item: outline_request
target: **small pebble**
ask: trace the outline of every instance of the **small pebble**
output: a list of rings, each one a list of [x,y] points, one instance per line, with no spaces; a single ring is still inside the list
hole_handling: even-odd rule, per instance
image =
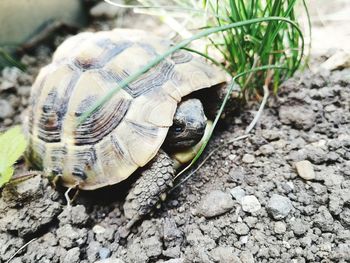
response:
[[[306,180],[312,180],[316,178],[315,173],[312,165],[310,161],[304,160],[305,161],[300,161],[296,163],[295,164],[298,174],[300,177]]]
[[[100,260],[93,262],[96,263],[125,263],[123,260],[115,258],[108,258],[106,259]]]
[[[234,230],[237,235],[244,236],[248,234],[249,232],[249,227],[244,223],[237,223],[236,225],[235,223]]]
[[[92,229],[95,234],[101,234],[105,232],[106,230],[105,228],[99,225],[95,225]]]
[[[77,247],[75,247],[67,251],[62,261],[62,263],[76,263],[80,262],[80,249]]]
[[[242,251],[240,255],[240,261],[243,263],[254,263],[255,261],[252,253],[248,251]]]
[[[279,220],[285,218],[289,213],[293,207],[291,201],[286,197],[279,195],[275,194],[274,193],[268,202],[267,206],[267,210],[274,219]]]
[[[300,220],[300,219],[296,219],[298,220],[293,221],[290,223],[291,229],[296,236],[300,236],[304,234],[307,231],[308,227],[307,223]]]
[[[111,253],[111,251],[107,248],[106,247],[102,247],[101,249],[100,247],[99,254],[99,258],[102,259],[106,259],[110,257]]]
[[[252,195],[247,195],[249,196],[245,196],[241,199],[241,203],[243,211],[251,213],[255,212],[261,209],[261,205],[260,203],[256,197]]]
[[[210,252],[210,253],[215,262],[230,263],[234,263],[239,261],[239,260],[235,254],[235,248],[231,247],[219,246],[215,248]]]
[[[318,212],[313,218],[313,225],[319,228],[324,232],[330,232],[333,230],[334,226],[334,220],[332,216],[328,210],[327,207],[323,206],[320,206],[318,210]]]
[[[239,186],[236,187],[230,190],[230,193],[234,198],[235,199],[239,202],[241,203],[242,198],[245,196],[245,191]]]
[[[274,149],[272,145],[268,144],[264,145],[259,148],[259,150],[262,154],[266,156],[271,154],[274,153],[275,150]]]
[[[253,163],[255,161],[255,157],[253,155],[249,154],[245,154],[242,159],[243,162],[246,163]]]
[[[228,155],[228,159],[232,161],[234,161],[236,157],[237,156],[233,154],[229,154],[231,155]]]
[[[275,221],[274,228],[274,232],[277,234],[282,234],[286,232],[286,224],[284,222],[278,221],[276,223]]]
[[[14,114],[14,110],[9,102],[5,100],[1,99],[0,100],[0,110],[1,108],[0,115],[0,119],[4,119],[12,117]]]
[[[234,202],[230,194],[223,192],[219,190],[216,190],[211,192],[202,198],[201,202],[198,204],[197,209],[197,214],[201,215],[207,218],[208,218],[220,215],[232,209],[234,205]]]
[[[105,2],[100,2],[95,5],[95,6],[91,8],[90,13],[91,16],[94,17],[98,18],[99,17],[105,17],[111,19],[115,18],[116,17],[120,14],[122,13],[122,8],[115,6],[109,4]],[[113,0],[116,2],[121,4],[124,1]]]

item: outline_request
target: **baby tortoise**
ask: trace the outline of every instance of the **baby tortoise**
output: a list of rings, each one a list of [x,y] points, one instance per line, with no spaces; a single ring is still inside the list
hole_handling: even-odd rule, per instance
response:
[[[138,220],[152,209],[171,186],[175,168],[174,161],[168,154],[184,150],[197,144],[203,136],[207,122],[201,100],[185,97],[198,90],[220,85],[226,82],[226,75],[220,69],[207,63],[201,57],[182,50],[176,52],[120,91],[81,124],[77,126],[78,118],[97,101],[124,79],[167,50],[172,43],[145,31],[130,29],[116,29],[111,31],[92,33],[81,33],[68,39],[60,45],[54,54],[52,63],[42,68],[32,88],[29,111],[25,127],[29,142],[26,158],[31,165],[44,170],[51,175],[59,176],[64,186],[90,190],[118,183],[126,179],[140,167],[140,175],[127,196],[124,207],[125,216],[130,220],[125,228],[128,229]],[[181,162],[188,161],[188,158],[180,158]]]

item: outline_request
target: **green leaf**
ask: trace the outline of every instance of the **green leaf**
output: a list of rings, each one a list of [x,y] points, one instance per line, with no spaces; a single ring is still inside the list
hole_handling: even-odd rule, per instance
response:
[[[11,166],[9,167],[8,167],[6,171],[2,174],[1,173],[0,180],[0,188],[5,184],[9,182],[14,172],[14,168]]]
[[[13,174],[14,170],[13,166],[20,157],[24,152],[27,146],[27,142],[25,137],[22,131],[20,126],[15,126],[4,133],[0,135],[0,187],[1,187],[10,180]]]

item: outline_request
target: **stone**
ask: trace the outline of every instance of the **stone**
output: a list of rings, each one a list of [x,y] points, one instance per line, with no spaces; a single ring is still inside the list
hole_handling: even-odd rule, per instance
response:
[[[106,230],[105,228],[99,225],[95,225],[92,229],[95,234],[103,234]]]
[[[311,180],[315,179],[316,176],[314,171],[313,166],[310,161],[306,160],[305,160],[294,163],[297,170],[298,175],[302,178],[306,180]]]
[[[184,259],[180,258],[176,258],[174,259],[170,259],[166,261],[163,262],[165,263],[183,263],[186,261]]]
[[[261,209],[261,205],[257,198],[256,197],[252,195],[247,195],[249,196],[244,196],[241,200],[242,210],[246,212],[252,213],[256,212]]]
[[[334,220],[332,216],[328,210],[325,206],[321,206],[320,208],[319,206],[318,213],[314,216],[313,220],[314,226],[319,228],[324,232],[330,232],[333,230],[334,226],[333,227]]]
[[[266,156],[270,155],[275,152],[275,151],[274,147],[270,144],[268,144],[261,146],[259,149],[259,150],[261,153],[262,154]]]
[[[230,210],[234,207],[234,202],[230,194],[223,192],[219,190],[215,190],[203,197],[196,210],[198,215],[204,216],[204,217],[208,218],[220,215],[225,213]]]
[[[179,230],[174,219],[172,218],[165,218],[164,224],[163,227],[163,238],[164,246],[167,248],[173,247],[181,245],[181,244],[183,240],[183,235],[182,231]]]
[[[320,68],[332,71],[333,70],[341,69],[350,67],[350,53],[342,50],[340,50],[334,54],[324,62],[320,65]]]
[[[106,248],[107,247],[102,247],[101,249],[100,247],[99,254],[99,258],[102,259],[106,259],[110,257],[111,253],[110,249]]]
[[[143,241],[143,247],[148,257],[157,257],[162,254],[162,243],[158,238],[157,236],[153,236],[148,238]]]
[[[274,141],[280,138],[281,134],[281,132],[279,131],[267,129],[266,130],[262,130],[262,135],[266,140],[270,141]]]
[[[64,256],[63,263],[79,263],[80,261],[80,249],[77,247],[75,247],[67,251],[66,255]]]
[[[127,251],[127,255],[129,259],[129,262],[140,263],[148,262],[148,257],[145,251],[141,245],[140,242],[135,242],[129,246],[128,247]]]
[[[111,4],[104,2],[100,2],[90,9],[90,15],[97,18],[99,17],[103,17],[107,18],[112,19],[116,17],[123,12],[123,9],[120,7],[111,5]],[[123,1],[113,0],[115,2],[121,4],[123,4]]]
[[[304,234],[307,231],[308,227],[307,223],[299,219],[294,220],[296,221],[291,221],[290,224],[291,229],[296,236],[300,236]]]
[[[5,186],[2,192],[2,197],[0,200],[0,229],[5,229],[21,237],[35,233],[45,226],[49,224],[56,219],[57,215],[62,212],[62,205],[56,200],[57,196],[57,192],[52,189],[47,179],[38,175],[14,184],[9,184]],[[18,205],[20,204],[26,204],[24,205]]]
[[[340,213],[339,218],[340,216],[340,221],[345,228],[350,228],[350,208],[346,207],[344,207],[343,211]]]
[[[67,206],[58,217],[59,220],[61,225],[67,224],[78,225],[76,226],[81,226],[86,224],[89,218],[89,217],[84,206],[82,205],[78,205],[74,206]]]
[[[253,155],[249,154],[245,154],[242,158],[242,162],[247,163],[253,163],[255,161],[255,157]]]
[[[234,226],[234,230],[237,235],[243,236],[248,234],[250,229],[249,228],[245,223],[236,223]]]
[[[98,255],[101,247],[101,244],[99,242],[95,241],[90,241],[86,250],[87,258],[89,262],[95,262],[96,259],[98,259]]]
[[[274,232],[277,234],[284,234],[286,231],[286,224],[284,222],[278,221],[276,223],[275,221],[274,228]]]
[[[237,201],[241,203],[242,198],[245,196],[245,192],[244,189],[243,189],[239,186],[236,187],[230,190],[230,193],[234,199],[238,200]]]
[[[0,99],[0,119],[2,119],[11,118],[14,114],[15,112],[13,108],[9,102],[3,99]]]
[[[4,260],[0,262],[3,262],[8,261],[10,258],[11,257],[25,244],[24,240],[18,237],[13,236],[3,232],[0,232],[0,260]]]
[[[280,220],[286,217],[289,213],[293,207],[291,201],[286,197],[279,195],[275,194],[274,193],[268,202],[267,206],[267,210],[272,217],[277,220]]]
[[[0,91],[6,91],[11,89],[15,87],[15,83],[11,82],[7,80],[4,80],[0,82]]]
[[[176,258],[180,256],[181,254],[181,250],[180,246],[176,246],[174,247],[170,247],[165,250],[164,249],[162,253],[165,257],[172,258]]]
[[[82,229],[74,228],[69,224],[59,227],[56,232],[59,243],[61,246],[67,249],[80,245],[84,243],[87,237],[87,233],[86,229]]]
[[[221,246],[214,248],[210,253],[211,257],[213,258],[214,262],[223,263],[238,263],[239,261],[238,257],[235,255],[233,247],[228,247]]]
[[[313,110],[312,110],[307,106],[298,106],[295,105],[291,106],[281,106],[279,110],[279,116],[282,123],[285,124],[293,126],[299,129],[308,130],[314,125],[316,119],[316,115]]]
[[[248,251],[242,251],[240,255],[240,259],[241,263],[254,263],[255,261],[252,253]]]
[[[125,263],[123,260],[115,258],[109,258],[107,259],[100,260],[93,262],[96,263]]]

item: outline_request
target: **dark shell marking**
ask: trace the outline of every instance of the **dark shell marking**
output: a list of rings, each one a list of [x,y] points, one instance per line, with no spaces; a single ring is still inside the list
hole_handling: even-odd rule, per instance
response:
[[[100,108],[94,113],[84,122],[76,128],[75,135],[75,145],[95,144],[104,138],[108,134],[117,127],[124,117],[131,103],[130,100],[123,99],[119,99],[117,102],[109,103],[104,107]],[[76,112],[76,116],[79,116],[84,110],[88,110],[91,105],[90,103],[84,103],[83,101],[79,108],[79,112]],[[111,111],[111,107],[113,107]]]
[[[62,175],[64,167],[63,168],[64,160],[64,159],[67,153],[67,151],[66,147],[61,147],[63,148],[59,148],[52,150],[51,155],[52,167],[52,171],[53,175]]]
[[[113,146],[113,149],[116,155],[116,157],[121,163],[130,164],[130,159],[131,161],[130,155],[127,149],[124,149],[124,147],[122,147],[122,145],[119,141],[115,136],[111,135],[110,140]]]
[[[136,123],[136,122],[131,121],[127,121],[128,124],[132,131],[137,133],[141,136],[145,138],[146,141],[148,137],[149,138],[153,138],[157,137],[158,133],[158,129],[152,126],[148,126]]]
[[[174,52],[171,57],[172,61],[176,62],[175,63],[175,64],[179,64],[186,63],[192,60],[193,57],[191,53],[187,52],[182,51],[184,50],[179,50],[175,52]]]
[[[161,88],[164,83],[173,78],[174,73],[174,64],[170,63],[166,61],[163,61],[156,66],[151,69],[146,73],[126,87],[124,89],[134,98],[135,98],[145,93],[150,90]]]
[[[84,71],[95,69],[99,69],[101,68],[113,58],[122,52],[126,49],[132,46],[135,43],[128,41],[122,41],[117,43],[113,43],[113,42],[107,39],[103,39],[96,42],[97,46],[104,48],[105,50],[102,54],[98,59],[83,60],[79,60],[79,59],[74,60],[74,66],[75,66],[81,70]]]
[[[63,98],[59,97],[57,90],[55,87],[47,96],[42,107],[42,113],[39,119],[38,127],[39,125],[38,133],[38,137],[45,142],[50,143],[60,142],[61,140],[62,125],[63,119],[67,112],[68,104],[72,91],[78,80],[80,75],[79,73],[73,73],[72,77],[69,82],[66,88]],[[33,121],[34,112],[30,117]]]
[[[88,150],[80,151],[75,154],[76,160],[78,160],[78,164],[74,165],[72,174],[77,177],[78,177],[83,180],[87,179],[86,171],[88,171],[92,169],[97,160],[97,157],[95,149],[92,145]]]

